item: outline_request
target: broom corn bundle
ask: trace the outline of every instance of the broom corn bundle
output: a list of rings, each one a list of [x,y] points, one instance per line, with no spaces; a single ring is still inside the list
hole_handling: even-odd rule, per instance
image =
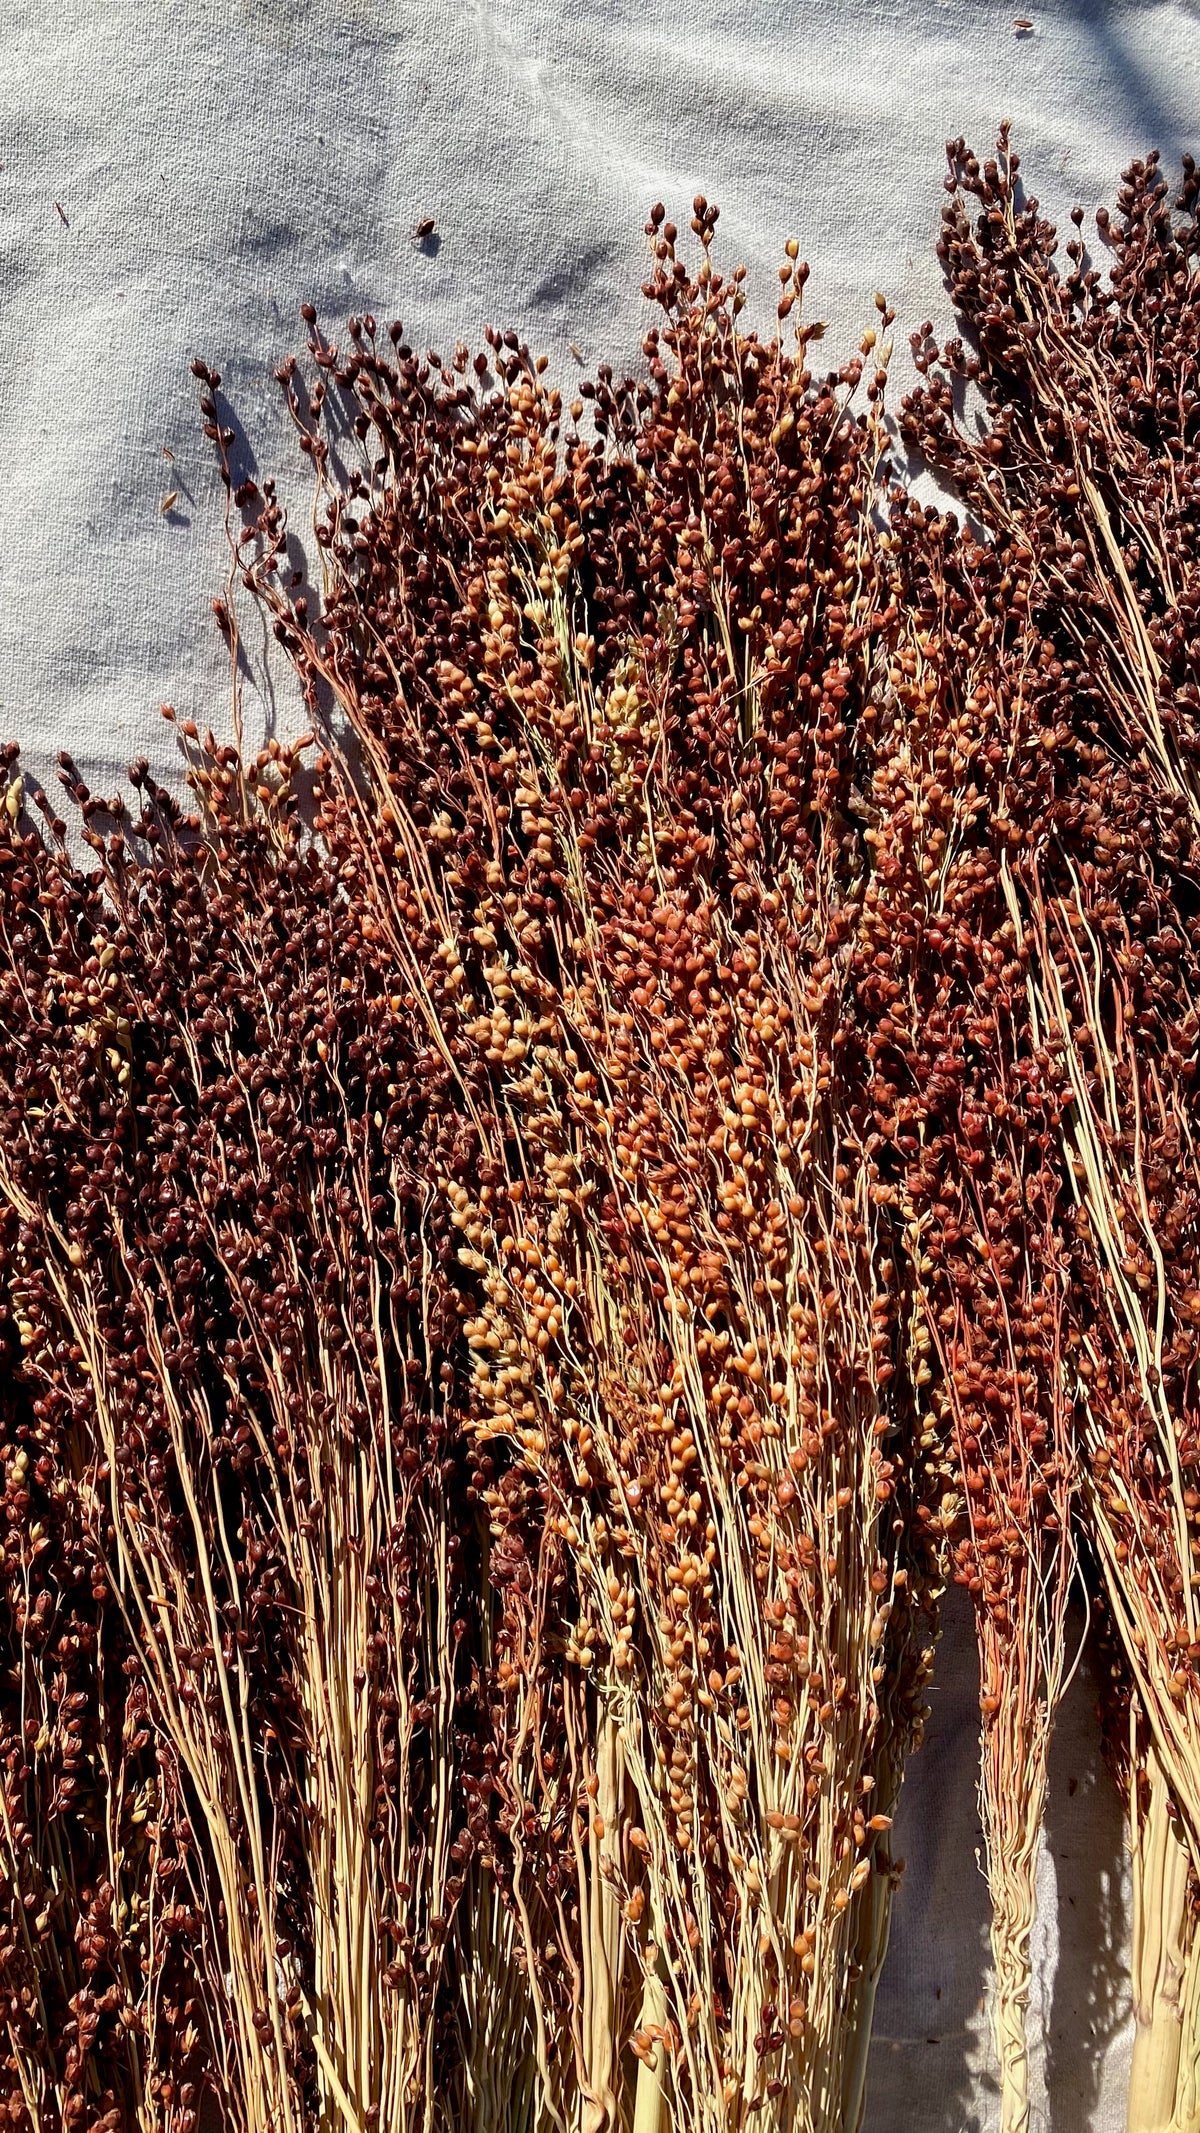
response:
[[[873,869],[859,940],[858,991],[867,1033],[866,1148],[898,1230],[918,1305],[916,1390],[925,1485],[917,1518],[974,1604],[979,1655],[982,1740],[980,1798],[993,1912],[994,2018],[1005,2128],[1025,2126],[1029,2110],[1026,2034],[1037,1844],[1046,1789],[1049,1732],[1065,1675],[1065,1613],[1074,1564],[1070,1404],[1064,1380],[1064,1256],[1058,1232],[1057,1096],[1025,1007],[1025,973],[1005,891],[1006,842],[1039,819],[1020,788],[1020,744],[997,651],[1010,631],[999,563],[932,508],[924,512],[894,495],[890,534],[905,559],[904,607],[913,624],[896,648],[871,792]]]
[[[432,2107],[433,2003],[466,1834],[451,1777],[459,1658],[450,1613],[461,1578],[463,1537],[451,1528],[456,1454],[446,1435],[445,1311],[420,1188],[395,1120],[429,1128],[431,1159],[455,1129],[429,1098],[401,1025],[373,1050],[367,1086],[359,1032],[378,989],[349,932],[336,939],[337,889],[322,861],[300,852],[285,757],[261,762],[254,792],[225,756],[197,751],[193,774],[211,806],[207,830],[149,787],[143,816],[95,843],[99,869],[87,884],[63,853],[13,832],[5,854],[6,938],[38,929],[42,952],[21,957],[24,1013],[42,1039],[36,1056],[20,1044],[0,1191],[14,1238],[7,1266],[28,1279],[21,1319],[26,1444],[64,1442],[59,1487],[91,1543],[94,1596],[124,1632],[125,1670],[139,1686],[132,1746],[158,1755],[137,1796],[152,1850],[130,1895],[108,1875],[111,1949],[105,2023],[157,2047],[139,2079],[137,2123],[188,2126],[199,2100],[189,2062],[207,2046],[207,2074],[230,2126],[366,2123],[420,2123]],[[26,1952],[34,1975],[57,1956],[53,1910]],[[119,1767],[97,1786],[111,1826],[123,1813]],[[181,1968],[192,1996],[164,2002],[158,1963]],[[29,2044],[26,2077],[35,2086],[54,2046],[48,2036]]]
[[[1044,845],[1027,838],[1007,858],[1010,900],[1028,947],[1030,1013],[1059,1062],[1066,1178],[1081,1215],[1071,1240],[1076,1286],[1069,1333],[1091,1542],[1099,1554],[1115,1622],[1150,1732],[1135,1730],[1129,1779],[1136,1886],[1135,1993],[1139,2022],[1129,2123],[1170,2123],[1173,2064],[1193,2090],[1198,2056],[1194,2033],[1183,2034],[1182,1950],[1191,1946],[1195,1779],[1186,1648],[1196,1641],[1190,1505],[1195,1434],[1191,1414],[1194,1174],[1191,1121],[1196,720],[1194,600],[1196,176],[1189,158],[1174,216],[1155,156],[1126,171],[1116,214],[1096,217],[1115,264],[1106,281],[1085,255],[1077,210],[1066,272],[1054,268],[1055,233],[1016,191],[1016,161],[1002,132],[995,161],[982,167],[960,142],[949,144],[951,198],[940,248],[956,304],[978,337],[978,355],[948,349],[946,371],[906,407],[905,432],[946,469],[1002,548],[1027,615],[1019,687],[1035,709],[1044,748],[1061,770]],[[987,393],[989,423],[973,441],[953,419],[948,379],[956,372]],[[928,369],[933,344],[917,337],[918,364]],[[974,194],[982,212],[972,228],[964,201]],[[1177,1838],[1190,1828],[1191,1867]]]
[[[210,2101],[230,2127],[642,2133],[857,2125],[896,1868],[889,1838],[907,1754],[920,1739],[942,1577],[972,1593],[981,1663],[981,1774],[1005,2133],[1026,2127],[1033,1879],[1072,1584],[1094,1560],[1118,1649],[1136,1891],[1133,2129],[1197,2118],[1195,1614],[1194,710],[1194,169],[1172,220],[1153,158],[1126,174],[1106,284],[1073,238],[1065,273],[1003,132],[993,164],[953,142],[941,256],[974,352],[921,330],[901,434],[956,483],[969,523],[893,488],[883,415],[892,315],[884,300],[855,357],[820,375],[795,242],[788,242],[773,338],[744,329],[745,279],[714,264],[715,208],[695,199],[693,271],[662,208],[652,211],[643,373],[600,371],[569,408],[515,333],[443,360],[362,316],[339,349],[305,305],[308,355],[277,373],[314,481],[320,594],[301,588],[274,484],[233,481],[216,372],[195,365],[227,490],[231,572],[218,608],[241,737],[241,603],[248,592],[298,674],[324,748],[246,752],[184,727],[191,814],[135,765],[136,812],[91,794],[63,759],[90,863],[31,824],[13,749],[0,831],[0,1277],[4,1308],[0,1982],[15,2125],[195,2129]],[[955,416],[956,381],[987,397],[979,434]]]
[[[380,413],[403,379],[372,352],[338,374],[380,442],[352,545],[338,540],[336,496],[319,533],[329,566],[330,648],[273,588],[271,525],[248,575],[337,702],[380,786],[372,800],[344,790],[349,862],[381,886],[397,961],[500,1161],[451,1196],[485,1308],[467,1326],[477,1393],[470,1421],[502,1598],[495,1675],[506,1707],[508,1884],[547,2111],[556,2122],[596,2128],[667,2109],[672,2123],[835,2122],[861,2102],[861,2044],[839,2021],[868,1909],[867,1973],[887,1915],[870,1878],[891,1885],[884,1836],[903,1747],[919,1720],[918,1661],[903,1697],[881,1696],[910,1607],[893,1529],[888,1296],[877,1293],[872,1226],[829,1100],[861,851],[841,812],[880,613],[861,502],[881,446],[876,422],[846,415],[863,359],[815,384],[801,326],[794,354],[737,333],[741,278],[723,285],[707,262],[714,215],[697,202],[701,274],[681,281],[662,213],[650,224],[666,330],[649,338],[650,385],[596,389],[598,444],[558,453],[559,403],[519,348],[496,358],[507,393],[467,419],[450,378],[425,397],[425,440],[437,471],[418,488]],[[452,554],[466,536],[475,578],[448,574],[449,611],[396,614],[375,550]],[[448,514],[444,538],[428,541],[428,487]],[[396,702],[376,697],[383,666],[410,681]],[[553,2064],[547,2041],[565,2020],[572,2049]]]

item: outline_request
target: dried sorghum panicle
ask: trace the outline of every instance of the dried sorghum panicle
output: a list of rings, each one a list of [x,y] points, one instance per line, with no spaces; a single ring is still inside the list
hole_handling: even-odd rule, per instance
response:
[[[76,1359],[60,1325],[35,1215],[6,1197],[0,1217],[0,1340],[4,1347],[0,1425],[4,1518],[0,1620],[5,1652],[0,1689],[0,1757],[3,1767],[0,1988],[7,2004],[3,2087],[15,2113],[45,2127],[134,2123],[136,2098],[170,2068],[186,2113],[203,2068],[204,2026],[189,1980],[192,1900],[187,1878],[188,1816],[169,1758],[161,1755],[149,1723],[137,1657],[98,1560],[81,1476],[90,1456]],[[0,876],[4,956],[0,979],[0,1085],[4,1089],[5,1163],[19,1172],[22,1132],[56,1133],[55,937],[72,895],[47,869],[40,840],[21,829],[14,749],[3,757],[13,808],[5,811]],[[86,896],[80,908],[86,922],[96,915]]]
[[[925,1489],[916,1515],[974,1601],[981,1673],[981,1802],[993,1907],[996,2027],[1005,2128],[1020,2129],[1028,2118],[1026,2022],[1037,1843],[1046,1788],[1049,1729],[1066,1670],[1064,1619],[1073,1566],[1074,1459],[1071,1402],[1064,1364],[1067,1282],[1060,1130],[1066,1074],[1029,1010],[1024,933],[1009,881],[1010,856],[1037,836],[1047,765],[1005,668],[1009,646],[1019,658],[1022,632],[995,558],[952,518],[895,492],[890,519],[905,625],[895,650],[869,794],[873,864],[856,951],[856,981],[868,1063],[862,1130],[879,1197],[892,1208],[921,1307],[915,1342]]]
[[[1134,1949],[1139,2026],[1129,2109],[1133,2127],[1194,2112],[1196,1966],[1192,1893],[1169,1822],[1185,1835],[1193,1884],[1197,1866],[1193,1564],[1196,1168],[1192,1137],[1196,981],[1194,922],[1197,660],[1194,589],[1197,476],[1196,179],[1189,161],[1174,214],[1154,156],[1126,171],[1116,214],[1096,217],[1113,269],[1104,277],[1074,235],[1060,273],[1054,232],[1015,188],[1016,160],[1002,134],[995,162],[983,165],[953,142],[942,254],[957,307],[978,341],[975,357],[953,342],[940,360],[926,329],[917,347],[930,383],[905,405],[906,437],[952,474],[989,530],[1021,626],[1007,659],[1009,699],[1036,730],[1046,762],[1007,856],[1034,1017],[1067,1075],[1060,1136],[1068,1297],[1065,1355],[1081,1437],[1086,1528],[1099,1560],[1139,1706],[1129,1787],[1140,1918],[1159,1918],[1166,1940],[1140,1932]],[[975,380],[987,399],[987,424],[975,438],[953,414],[953,378]],[[1161,1952],[1173,1936],[1189,1982],[1177,1991]]]
[[[1197,245],[1197,182],[1189,161],[1175,213],[1155,154],[1126,170],[1115,218],[1102,209],[1096,224],[1112,265],[1106,275],[1086,251],[1077,210],[1065,270],[1056,266],[1057,232],[1017,187],[1019,161],[1003,131],[994,158],[981,166],[960,141],[948,143],[950,193],[939,250],[956,310],[978,346],[970,355],[959,338],[939,352],[928,325],[913,341],[927,384],[906,399],[901,424],[907,442],[944,469],[1015,567],[1026,591],[1012,590],[1020,612],[1026,597],[1028,629],[1052,640],[1077,731],[1085,715],[1098,739],[1119,757],[1140,762],[1195,816],[1196,645],[1197,389],[1200,283],[1192,264]],[[977,436],[954,413],[955,381],[970,382],[986,398],[987,422]]]
[[[741,276],[718,277],[708,252],[716,212],[698,200],[699,273],[678,262],[675,230],[655,211],[648,296],[662,308],[643,379],[589,384],[593,435],[563,429],[563,405],[515,336],[493,335],[474,373],[360,342],[341,356],[311,324],[312,389],[289,364],[280,378],[316,473],[325,595],[315,616],[281,582],[287,529],[276,498],[250,499],[244,571],[321,712],[327,690],[356,740],[356,765],[326,771],[319,830],[383,934],[492,1156],[473,1177],[438,1177],[483,1304],[471,1323],[477,1485],[491,1526],[491,1682],[506,1759],[491,1779],[505,1801],[492,1868],[510,1895],[509,1947],[531,1984],[526,2034],[556,2108],[607,2123],[630,2029],[642,2083],[663,2084],[689,2123],[723,2125],[749,2109],[817,2126],[857,2115],[862,2063],[848,2024],[868,1912],[881,1933],[891,1875],[885,1835],[904,1745],[919,1725],[923,1641],[897,1531],[903,1372],[893,1359],[896,1308],[841,1110],[844,984],[864,863],[852,807],[856,753],[871,734],[879,644],[895,620],[868,509],[883,438],[877,416],[848,409],[869,352],[822,381],[810,373],[806,326],[789,347],[740,334]],[[336,385],[363,446],[362,466],[335,480],[324,420]],[[789,246],[782,316],[807,276]],[[866,388],[876,409],[886,358]]]
[[[24,1350],[17,1395],[62,1434],[93,1610],[129,1658],[129,1760],[105,1773],[115,1819],[143,1754],[151,1758],[139,1817],[157,1786],[157,1894],[179,1889],[173,1924],[153,1921],[163,1955],[132,1934],[121,1996],[99,2010],[106,2023],[131,2008],[121,2057],[149,2036],[162,2067],[139,2054],[119,2097],[163,2083],[164,2122],[190,2133],[204,2076],[231,2126],[302,2125],[346,2094],[364,2123],[426,2124],[439,2088],[445,1946],[472,1842],[455,1764],[476,1758],[465,1640],[475,1587],[453,1357],[460,1289],[441,1278],[452,1235],[425,1179],[466,1159],[470,1128],[439,1096],[439,1078],[346,903],[330,860],[303,838],[293,805],[294,761],[276,747],[245,767],[232,749],[190,741],[198,814],[189,818],[135,766],[142,815],[105,834],[70,764],[63,765],[97,862],[88,875],[5,814],[0,826],[0,888],[13,1038],[4,1069],[8,1116],[0,1195],[19,1248],[4,1262],[7,1298]],[[101,1724],[108,1690],[93,1663],[82,1710]],[[92,2023],[80,2077],[105,2063]],[[173,1983],[172,1933],[186,1941]]]

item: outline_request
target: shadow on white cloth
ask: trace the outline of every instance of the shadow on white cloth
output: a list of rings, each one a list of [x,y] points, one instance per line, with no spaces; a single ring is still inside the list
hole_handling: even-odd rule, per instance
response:
[[[878,1994],[864,2133],[991,2133],[999,2124],[999,2098],[987,2003],[990,1974],[989,1913],[978,1808],[978,1680],[972,1613],[965,1595],[956,1587],[947,1595],[931,1697],[932,1717],[925,1745],[909,1764],[894,1831],[896,1854],[908,1863],[895,1903],[890,1944]],[[1051,1746],[1049,1799],[1038,1871],[1038,1912],[1033,1945],[1034,1981],[1029,2021],[1033,2123],[1042,2133],[1116,2133],[1123,2122],[1131,2027],[1127,1950],[1129,1901],[1124,1819],[1118,1792],[1102,1757],[1096,1687],[1089,1646],[1061,1707]],[[1069,1631],[1073,1649],[1083,1629],[1082,1616],[1073,1616]]]

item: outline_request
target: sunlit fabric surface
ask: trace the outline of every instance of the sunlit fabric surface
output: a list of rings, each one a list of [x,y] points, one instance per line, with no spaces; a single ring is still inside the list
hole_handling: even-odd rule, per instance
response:
[[[209,606],[227,567],[220,499],[187,365],[198,352],[218,367],[238,431],[239,470],[278,474],[303,543],[309,496],[271,381],[274,364],[301,340],[296,304],[311,296],[331,331],[353,309],[403,317],[412,344],[444,351],[491,323],[514,325],[565,382],[595,361],[633,362],[644,330],[642,223],[656,197],[685,225],[696,189],[721,202],[720,256],[746,260],[766,320],[783,240],[794,233],[812,266],[808,310],[828,320],[831,358],[853,346],[882,288],[901,314],[893,387],[903,388],[908,327],[951,327],[934,255],[947,133],[987,149],[1000,117],[1011,116],[1028,183],[1054,215],[1110,199],[1121,164],[1156,144],[1170,166],[1200,131],[1200,5],[1179,0],[696,0],[685,10],[633,0],[66,0],[52,8],[3,0],[0,16],[0,727],[24,742],[28,770],[50,779],[57,748],[69,746],[92,789],[110,791],[135,753],[174,774],[160,699],[220,728],[229,722],[228,670]],[[987,1919],[974,1793],[976,1703],[969,1615],[949,1609],[928,1747],[912,1767],[896,1837],[907,1862],[879,2004],[868,2107],[868,2133],[962,2133],[998,2122],[985,2012]],[[1086,1657],[1058,1726],[1041,1882],[1032,2032],[1038,2123],[1059,2133],[1120,2127],[1129,2043],[1126,1888],[1119,1806],[1101,1761]],[[250,703],[252,718],[296,724],[294,695],[277,672]],[[430,216],[436,233],[420,248],[413,231]]]

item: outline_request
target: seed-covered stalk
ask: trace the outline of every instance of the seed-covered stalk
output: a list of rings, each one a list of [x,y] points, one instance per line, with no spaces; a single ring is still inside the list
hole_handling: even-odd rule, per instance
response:
[[[1064,1619],[1074,1560],[1071,1532],[1073,1461],[1064,1361],[1065,1253],[1058,1236],[1061,1187],[1054,1078],[1029,1017],[1019,928],[1004,891],[1003,844],[1030,746],[1018,692],[1010,697],[1003,662],[1006,604],[995,561],[951,520],[895,496],[891,537],[903,559],[906,633],[896,651],[869,801],[875,870],[865,901],[857,968],[871,1076],[868,1146],[898,1221],[919,1312],[917,1392],[928,1386],[928,1420],[920,1423],[926,1491],[919,1516],[975,1602],[983,1728],[980,1793],[992,1905],[993,2007],[1004,2125],[1018,2133],[1029,2117],[1027,2022],[1037,1843],[1045,1800],[1049,1735],[1065,1675]]]
[[[78,2114],[78,2098],[92,2091],[101,2121],[119,2120],[147,2133],[161,2122],[148,2080],[159,2071],[155,2016],[177,1982],[160,1922],[173,1908],[177,1877],[168,1846],[157,1844],[156,1809],[170,1803],[169,1774],[156,1765],[141,1716],[138,1685],[121,1677],[125,1649],[118,1610],[96,1589],[78,1480],[86,1462],[69,1414],[18,1394],[15,1369],[4,1411],[5,1778],[0,1793],[0,1886],[4,1893],[0,1946],[6,1988],[5,2075],[39,2133],[54,2133]],[[43,1272],[14,1227],[7,1230],[3,1291],[28,1353],[39,1347],[50,1317],[42,1303]]]
[[[193,1941],[212,2058],[207,2074],[233,2127],[365,2126],[380,2112],[396,2127],[432,2125],[438,2108],[439,1999],[447,1944],[472,1842],[453,1774],[455,1732],[471,1692],[458,1655],[468,1629],[449,1339],[457,1333],[460,1303],[439,1274],[438,1225],[414,1151],[422,1139],[434,1163],[465,1144],[453,1110],[440,1113],[402,1027],[367,1047],[382,978],[352,926],[335,942],[336,879],[301,841],[290,807],[290,759],[264,754],[250,783],[236,755],[194,748],[191,772],[204,805],[185,842],[164,795],[152,792],[131,853],[122,831],[93,843],[102,864],[89,882],[33,835],[20,837],[33,890],[58,918],[45,973],[47,1106],[28,1105],[4,1152],[0,1189],[39,1272],[41,1303],[24,1371],[44,1403],[55,1396],[54,1356],[69,1361],[94,1575],[112,1587],[165,1762],[175,1767],[195,1910],[178,1914]],[[90,1132],[102,1164],[78,1163]]]
[[[812,1145],[822,1069],[798,989],[785,1000],[769,986],[745,993],[747,1015],[793,1032],[814,1064],[795,1116],[773,1115],[774,1065],[758,1100],[753,1072],[744,1075],[737,1137],[718,1123],[719,1152],[734,1151],[732,1172],[685,1156],[706,1144],[693,1078],[639,1045],[638,1017],[588,1027],[589,1056],[620,1074],[590,1100],[596,1120],[638,1115],[645,1159],[652,1116],[662,1153],[645,1165],[657,1189],[644,1198],[624,1128],[600,1129],[605,1177],[622,1181],[615,1214],[573,1239],[575,1205],[590,1201],[586,1168],[562,1149],[584,1137],[546,1116],[538,1140],[554,1149],[547,1188],[521,1190],[519,1248],[504,1255],[520,1278],[488,1282],[489,1306],[470,1329],[488,1441],[515,1435],[549,1487],[570,1489],[558,1524],[579,1568],[581,1609],[566,1654],[615,1705],[636,1807],[613,1861],[631,1924],[651,1918],[669,1948],[667,2051],[676,2122],[718,2126],[756,2096],[813,2124],[839,2123],[848,2039],[840,2016],[880,1812],[872,1762],[893,1595],[905,1587],[876,1536],[892,1493],[879,1444],[890,1424],[865,1395],[883,1361],[865,1346],[853,1364],[853,1327],[887,1324],[860,1289],[840,1308],[835,1284],[853,1266],[851,1239],[831,1225],[807,1244],[799,1218],[821,1176],[850,1170]],[[743,1262],[716,1218],[753,1195],[782,1210],[785,1187],[794,1212]],[[694,1318],[689,1298],[700,1265],[721,1318]],[[608,1836],[599,1783],[586,1788],[592,1841]],[[729,950],[750,980],[766,971],[744,934]],[[633,2038],[643,2064],[659,2043],[653,2024]],[[753,1296],[760,1268],[779,1304],[764,1311]],[[588,1372],[578,1365],[608,1327],[608,1349]],[[743,1316],[746,1330],[733,1347],[722,1320]],[[463,1202],[458,1217],[470,1235],[479,1217]],[[593,1930],[583,1946],[597,1962],[603,1939]],[[629,1100],[643,1086],[650,1101],[632,1114]],[[546,1228],[532,1227],[548,1190]],[[733,1934],[725,1969],[712,1967]]]
[[[495,1868],[517,1921],[550,2115],[570,2127],[605,2124],[630,2107],[612,2088],[630,2040],[638,2110],[699,2128],[762,2122],[840,2123],[848,2070],[847,1989],[862,1967],[859,1915],[886,1823],[874,1766],[919,1724],[920,1649],[911,1661],[896,1507],[894,1260],[881,1245],[861,1149],[838,1104],[845,975],[862,854],[846,809],[877,632],[888,612],[865,507],[883,441],[878,419],[846,412],[876,334],[840,375],[814,379],[802,327],[794,351],[738,334],[742,274],[723,282],[707,254],[716,212],[696,201],[701,271],[680,279],[673,229],[655,209],[653,294],[665,323],[647,338],[648,378],[595,387],[596,442],[561,433],[562,403],[514,337],[490,337],[495,392],[470,387],[465,349],[438,373],[358,319],[343,357],[310,324],[317,397],[285,366],[287,397],[316,468],[325,593],[319,623],[279,582],[285,528],[274,499],[252,513],[246,571],[319,707],[328,689],[357,740],[357,761],[329,784],[321,829],[374,909],[402,981],[489,1152],[473,1180],[440,1177],[482,1305],[470,1322],[477,1487],[490,1524],[501,1806]],[[336,385],[368,450],[347,481],[334,468],[320,405]],[[784,269],[784,318],[804,287],[793,244]],[[665,2018],[638,2023],[661,1977]]]
[[[1130,165],[1123,178],[1115,216],[1100,208],[1095,225],[1113,266],[1102,276],[1081,236],[1083,209],[1074,209],[1065,268],[1057,264],[1057,233],[1018,186],[1019,161],[1004,127],[993,158],[981,165],[962,139],[947,143],[949,200],[938,250],[956,309],[979,343],[973,354],[958,339],[939,353],[928,325],[913,339],[917,363],[930,382],[905,405],[905,436],[951,475],[986,524],[1040,580],[1029,609],[1030,622],[1049,629],[1067,673],[1058,677],[1105,744],[1146,771],[1196,821],[1200,800],[1188,731],[1194,642],[1187,586],[1195,559],[1195,527],[1186,505],[1196,467],[1195,399],[1200,282],[1195,270],[1200,183],[1193,157],[1184,157],[1182,189],[1173,209],[1157,152]],[[987,428],[973,433],[956,418],[951,378],[977,383],[987,397]]]
[[[1200,1853],[1200,1745],[1190,1651],[1196,1645],[1195,1428],[1190,1389],[1192,1299],[1198,1292],[1191,1215],[1199,1183],[1188,1098],[1171,1051],[1164,1058],[1134,1034],[1136,1008],[1118,958],[1106,955],[1082,885],[1056,908],[1056,937],[1043,939],[1039,967],[1053,1028],[1062,1033],[1075,1096],[1065,1133],[1081,1215],[1079,1371],[1090,1532],[1145,1725],[1133,1734],[1129,1787],[1135,1897],[1134,1982],[1138,2025],[1128,2107],[1130,2128],[1176,2125],[1192,2115],[1197,2063],[1194,1888]]]
[[[1063,1119],[1064,1174],[1081,1219],[1062,1227],[1073,1270],[1067,1347],[1083,1423],[1084,1510],[1144,1719],[1129,1780],[1136,1873],[1160,1874],[1163,1778],[1194,1855],[1194,1746],[1191,1723],[1193,1416],[1191,1075],[1185,1059],[1196,992],[1189,922],[1195,829],[1195,539],[1197,312],[1195,163],[1188,157],[1174,214],[1155,155],[1128,167],[1114,212],[1095,217],[1112,269],[1104,275],[1085,249],[1080,208],[1060,268],[1055,232],[1017,187],[1018,161],[1003,130],[994,161],[980,163],[961,140],[949,143],[948,203],[940,250],[953,300],[973,339],[936,350],[928,324],[913,345],[928,384],[905,404],[904,434],[951,477],[990,532],[1009,579],[1020,627],[997,647],[1045,755],[1040,816],[1024,807],[1009,852],[1022,937],[1047,1041],[1070,1071],[1073,1093]],[[1159,2049],[1147,2041],[1131,2100],[1131,2125],[1165,2107],[1140,2070]],[[977,384],[988,406],[982,429],[956,414],[955,380]],[[1157,1878],[1138,1900],[1141,1918],[1160,1918],[1168,1892]],[[1179,1914],[1167,1937],[1187,1941],[1187,1893],[1168,1875]],[[1151,2005],[1163,1984],[1156,1954],[1139,1989]],[[1141,1840],[1141,1816],[1152,1811],[1154,1842]],[[1181,2062],[1192,2069],[1200,2052],[1185,2040]]]
[[[210,1555],[214,1544],[229,1558],[225,1512],[212,1536],[201,1524],[201,1504],[185,1445],[186,1418],[170,1384],[164,1403],[167,1443],[186,1461],[182,1481],[184,1549],[164,1552],[139,1500],[123,1481],[120,1439],[96,1293],[100,1273],[52,1215],[48,1221],[23,1189],[10,1149],[0,1161],[0,1194],[28,1235],[37,1237],[47,1293],[46,1341],[71,1341],[90,1395],[85,1409],[90,1440],[86,1484],[93,1521],[107,1519],[114,1596],[144,1657],[154,1716],[163,1728],[199,1805],[214,1874],[208,1924],[215,1928],[218,1901],[224,1914],[218,1961],[228,1974],[230,2089],[248,2129],[266,2128],[274,2114],[287,2127],[294,2104],[281,2034],[267,2023],[265,2037],[252,2019],[264,2002],[273,1919],[271,1857],[260,1813],[241,1658],[227,1660]],[[194,1691],[188,1672],[194,1654],[211,1650],[219,1672],[214,1708]],[[126,1241],[118,1232],[108,1240],[119,1259]],[[265,1891],[262,1911],[248,1891],[261,1885]]]

